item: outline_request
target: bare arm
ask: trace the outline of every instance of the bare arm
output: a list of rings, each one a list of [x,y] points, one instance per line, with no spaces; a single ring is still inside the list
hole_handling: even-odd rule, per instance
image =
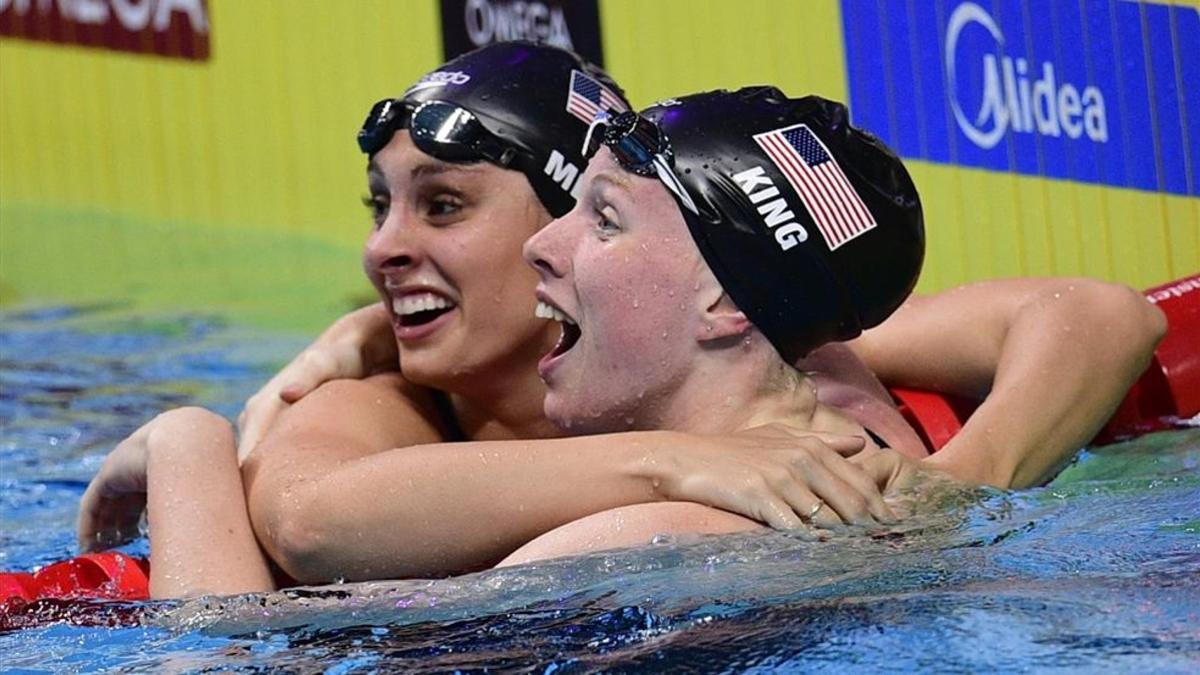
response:
[[[438,576],[491,566],[527,541],[562,524],[614,507],[672,499],[693,499],[741,513],[779,527],[797,526],[819,496],[848,521],[865,523],[891,517],[871,480],[857,481],[859,469],[840,457],[862,448],[861,438],[825,437],[827,444],[802,435],[762,432],[741,437],[748,449],[731,457],[731,438],[705,439],[665,431],[558,439],[445,443],[419,401],[406,394],[400,377],[388,374],[363,381],[337,381],[327,384],[290,409],[246,463],[251,515],[261,543],[284,570],[300,581]]]
[[[277,417],[290,406],[324,382],[339,378],[363,378],[375,373],[391,372],[398,370],[398,356],[388,313],[381,304],[377,303],[350,312],[336,321],[248,400],[238,420],[239,432],[239,460],[244,460],[265,435]]]
[[[78,527],[80,546],[84,552],[115,545],[138,536],[137,525],[144,508],[149,520],[152,563],[149,592],[157,599],[212,594],[233,594],[273,589],[273,583],[265,558],[256,541],[249,520],[231,425],[218,415],[199,408],[180,408],[161,414],[120,443],[107,457],[81,499]]]
[[[648,545],[659,535],[696,534],[727,534],[760,529],[762,524],[737,515],[691,502],[664,502],[655,504],[641,504],[617,508],[594,514],[559,527],[527,543],[500,562],[497,567],[525,564],[548,559],[612,549]]]
[[[1021,487],[1038,484],[1094,436],[1147,365],[1154,348],[1166,330],[1162,314],[1132,289],[1088,279],[1014,279],[976,283],[928,297],[914,296],[886,322],[849,344],[885,384],[922,388],[984,399],[982,403],[951,443],[925,461],[962,481],[1004,487]]]
[[[658,535],[726,534],[760,529],[763,524],[738,515],[695,503],[670,501],[653,504],[639,504],[612,509],[591,515],[559,527],[525,544],[499,563],[498,567],[529,563],[541,560],[618,548],[647,545]],[[853,461],[863,468],[865,474],[879,486],[894,491],[930,486],[932,481],[943,481],[939,474],[929,475],[920,463],[891,450],[867,450],[854,456]],[[820,524],[825,518],[822,508],[808,519],[811,524]]]
[[[268,565],[251,528],[237,457],[232,425],[219,415],[197,408],[184,408],[167,413],[151,431],[147,440],[147,512],[152,556],[150,587],[152,597],[169,598],[216,594],[234,594],[273,590],[274,586]]]

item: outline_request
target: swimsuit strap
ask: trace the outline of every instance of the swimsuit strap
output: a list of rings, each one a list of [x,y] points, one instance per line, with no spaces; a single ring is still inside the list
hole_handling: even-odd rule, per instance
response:
[[[890,449],[890,447],[884,439],[877,434],[870,430],[864,427],[864,430],[869,437],[882,449]]]
[[[432,399],[438,415],[442,423],[448,441],[457,442],[468,440],[462,430],[450,398],[444,391],[434,389],[432,393]]]

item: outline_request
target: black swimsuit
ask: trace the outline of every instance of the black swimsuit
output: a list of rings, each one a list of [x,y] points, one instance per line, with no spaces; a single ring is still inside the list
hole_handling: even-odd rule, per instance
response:
[[[432,390],[432,399],[446,435],[446,441],[457,442],[468,440],[462,430],[457,419],[451,400],[445,392],[438,390]]]

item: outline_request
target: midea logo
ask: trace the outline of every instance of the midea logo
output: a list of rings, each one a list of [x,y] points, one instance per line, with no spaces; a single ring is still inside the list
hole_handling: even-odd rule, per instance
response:
[[[1050,62],[1042,62],[1040,78],[1031,82],[1027,59],[1001,55],[998,64],[996,53],[983,55],[983,94],[979,110],[973,122],[964,111],[956,90],[956,53],[961,32],[974,22],[987,30],[1000,49],[1004,44],[1004,37],[994,20],[984,9],[974,2],[964,2],[952,13],[946,30],[945,59],[949,100],[959,127],[968,138],[979,147],[986,149],[996,146],[1008,130],[1058,137],[1064,134],[1073,140],[1084,134],[1094,142],[1107,142],[1108,134],[1104,97],[1096,86],[1085,86],[1081,93],[1075,85],[1068,83],[1057,86],[1054,65]]]

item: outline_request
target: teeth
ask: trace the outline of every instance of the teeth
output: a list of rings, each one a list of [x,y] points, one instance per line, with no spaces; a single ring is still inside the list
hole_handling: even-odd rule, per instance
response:
[[[433,293],[420,293],[401,297],[393,300],[393,311],[398,315],[403,316],[423,311],[452,307],[453,303],[443,297]]]
[[[561,323],[565,323],[576,326],[576,322],[557,309],[546,303],[539,301],[535,310],[535,316],[539,318],[550,319]]]

